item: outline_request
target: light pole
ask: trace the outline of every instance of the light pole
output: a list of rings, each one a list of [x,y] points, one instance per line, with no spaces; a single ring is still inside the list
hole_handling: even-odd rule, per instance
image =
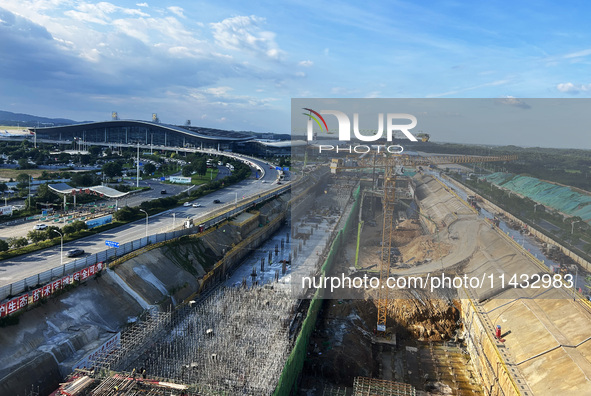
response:
[[[147,238],[148,236],[148,217],[149,217],[147,212],[145,210],[141,209],[140,210],[140,211],[146,214],[146,225],[145,234]]]
[[[60,258],[60,265],[63,265],[63,234],[60,232],[54,229],[53,230],[53,231],[59,234],[61,238]]]
[[[571,236],[574,232],[574,224],[579,222],[579,220],[575,220],[577,221],[573,221],[571,224]]]
[[[29,194],[28,198],[29,206],[28,204],[29,208],[28,206],[29,212],[31,208],[31,187],[32,177],[33,176],[29,175]]]
[[[137,169],[136,184],[136,188],[140,187],[139,186],[140,167],[139,154],[139,150],[140,146],[138,141],[137,148]]]

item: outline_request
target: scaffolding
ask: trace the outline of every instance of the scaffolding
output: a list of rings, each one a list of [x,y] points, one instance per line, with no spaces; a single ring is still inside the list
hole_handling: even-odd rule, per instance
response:
[[[150,387],[150,392],[160,392],[160,386],[154,384],[165,384],[180,393],[206,395],[232,394],[251,395],[269,395],[273,393],[292,346],[289,335],[289,326],[295,314],[298,300],[291,298],[287,292],[267,286],[248,289],[242,288],[219,289],[200,303],[184,306],[170,313],[151,313],[122,336],[120,348],[97,363],[95,373],[104,378],[92,394],[106,396],[113,394],[117,387],[120,394],[130,395],[141,394],[137,387]]]
[[[353,396],[416,396],[416,389],[412,386],[408,384],[384,380],[362,377],[357,377],[354,379]]]

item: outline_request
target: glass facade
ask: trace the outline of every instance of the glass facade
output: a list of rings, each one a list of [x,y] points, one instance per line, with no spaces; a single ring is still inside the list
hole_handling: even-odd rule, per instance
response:
[[[225,149],[232,148],[235,142],[248,140],[248,137],[232,138],[221,136],[201,136],[195,132],[172,126],[167,126],[142,122],[126,121],[111,121],[86,124],[81,124],[37,129],[37,138],[42,139],[66,141],[73,141],[78,139],[88,143],[138,144],[147,145],[175,147],[218,148],[218,146]]]

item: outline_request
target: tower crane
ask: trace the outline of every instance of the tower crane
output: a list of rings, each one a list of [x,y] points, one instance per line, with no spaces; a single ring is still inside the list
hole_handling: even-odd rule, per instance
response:
[[[405,166],[427,166],[432,165],[455,164],[517,160],[517,155],[487,156],[449,155],[423,156],[398,155],[385,155],[366,158],[357,159],[357,166],[341,166],[342,162],[333,160],[330,165],[331,171],[335,173],[345,169],[384,168],[383,191],[383,225],[380,270],[380,285],[385,285],[390,273],[393,234],[394,230],[395,187],[398,169]],[[377,331],[383,335],[386,330],[388,295],[388,288],[379,286],[378,291],[377,307],[378,311],[377,318]]]

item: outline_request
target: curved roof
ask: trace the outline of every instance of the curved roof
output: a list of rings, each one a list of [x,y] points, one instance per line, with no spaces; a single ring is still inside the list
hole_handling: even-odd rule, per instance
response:
[[[95,186],[82,188],[78,188],[72,187],[65,183],[58,183],[54,184],[49,184],[48,188],[57,193],[66,195],[86,193],[91,190],[101,196],[105,196],[108,198],[121,198],[129,193],[124,193],[109,187],[103,186]]]
[[[85,129],[93,129],[114,127],[137,126],[143,126],[151,128],[176,132],[197,138],[215,141],[231,141],[236,142],[252,140],[253,137],[240,132],[219,130],[210,128],[191,127],[185,128],[173,125],[156,123],[147,121],[135,120],[111,120],[109,121],[91,122],[62,126],[35,128],[28,128],[31,130],[36,130],[40,132],[57,133],[61,131],[81,131]]]

